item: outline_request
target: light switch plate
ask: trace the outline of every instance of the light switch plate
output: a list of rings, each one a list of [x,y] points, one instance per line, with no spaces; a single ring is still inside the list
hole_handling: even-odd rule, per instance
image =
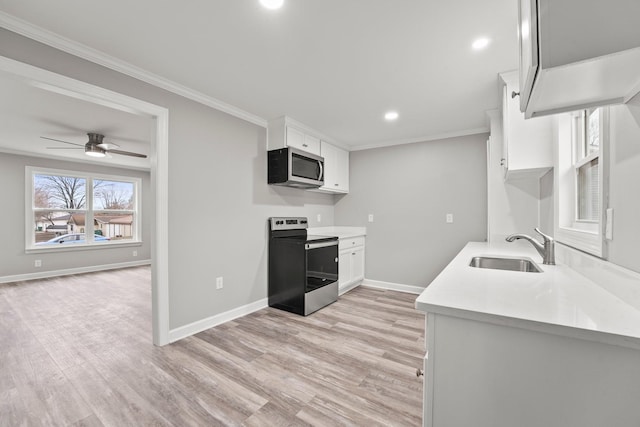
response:
[[[374,216],[373,214],[369,214],[368,217],[368,222],[374,222]]]
[[[455,222],[453,220],[453,214],[449,213],[450,214],[446,214],[446,223],[451,223]]]

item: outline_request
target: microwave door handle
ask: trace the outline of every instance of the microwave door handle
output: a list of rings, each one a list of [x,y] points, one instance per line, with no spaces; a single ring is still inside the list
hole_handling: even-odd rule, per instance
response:
[[[320,166],[319,176],[318,180],[323,180],[323,162],[319,160],[318,159],[319,168]]]

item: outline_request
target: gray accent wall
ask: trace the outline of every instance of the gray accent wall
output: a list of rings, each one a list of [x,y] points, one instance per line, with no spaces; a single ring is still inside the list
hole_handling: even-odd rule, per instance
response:
[[[267,298],[267,218],[271,216],[309,216],[311,226],[334,226],[334,196],[295,189],[270,186],[266,183],[266,129],[106,68],[62,52],[0,28],[0,55],[4,56],[165,107],[169,110],[169,299],[170,330]],[[219,276],[224,277],[224,288],[216,291],[215,280]],[[15,227],[22,229],[24,219]],[[323,222],[316,221],[319,213]]]
[[[10,154],[0,152],[0,199],[4,205],[0,212],[0,224],[2,224],[2,244],[0,244],[0,277],[33,274],[95,266],[150,260],[150,221],[145,219],[150,217],[153,213],[154,200],[150,188],[150,172],[122,169],[89,164]],[[25,206],[26,166],[42,167],[56,169],[134,177],[141,179],[141,209],[142,217],[141,228],[142,244],[138,246],[114,247],[86,250],[54,252],[25,253]],[[42,260],[42,266],[38,268],[33,266],[36,259]],[[133,256],[133,250],[137,250],[137,257]]]
[[[367,226],[365,275],[367,279],[397,284],[426,287],[468,241],[485,241],[487,236],[487,133],[469,136],[350,152],[350,194],[336,197],[335,225]],[[453,213],[454,223],[445,223],[446,213]],[[374,214],[374,222],[368,222],[368,214]]]

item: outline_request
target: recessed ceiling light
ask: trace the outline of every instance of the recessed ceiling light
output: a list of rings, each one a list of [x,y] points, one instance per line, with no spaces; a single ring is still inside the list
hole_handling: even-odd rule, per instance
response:
[[[275,10],[280,8],[283,6],[284,0],[259,0],[263,7],[264,7],[271,10]]]
[[[397,112],[393,111],[389,111],[384,115],[385,120],[390,121],[396,120],[398,117],[399,116]]]
[[[477,38],[472,44],[473,49],[477,50],[481,50],[485,48],[489,45],[490,41],[488,38]]]

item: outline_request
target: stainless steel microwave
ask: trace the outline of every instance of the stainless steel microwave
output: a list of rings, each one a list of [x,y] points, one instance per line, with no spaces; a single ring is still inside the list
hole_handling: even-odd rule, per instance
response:
[[[290,147],[273,150],[268,151],[268,184],[287,186],[301,188],[316,188],[321,187],[324,183],[324,159],[319,156]]]

